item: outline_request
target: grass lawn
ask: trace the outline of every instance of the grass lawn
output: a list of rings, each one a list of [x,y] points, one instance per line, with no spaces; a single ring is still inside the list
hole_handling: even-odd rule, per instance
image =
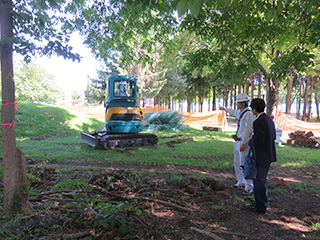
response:
[[[80,131],[89,132],[102,129],[105,126],[103,122],[80,115],[75,115],[64,109],[40,104],[28,103],[19,103],[20,107],[16,113],[16,130],[17,146],[21,147],[27,158],[34,163],[70,163],[79,161],[84,161],[90,163],[106,161],[113,162],[133,162],[139,164],[161,164],[190,165],[218,169],[233,168],[233,149],[234,143],[231,136],[235,132],[221,132],[205,131],[194,129],[186,130],[178,132],[154,132],[159,138],[158,146],[149,148],[140,148],[132,150],[126,150],[106,151],[101,148],[95,149],[80,141]],[[289,167],[293,169],[298,168],[320,165],[319,150],[313,149],[286,146],[277,148],[278,161],[275,165]],[[167,143],[172,141],[179,142],[174,148],[169,147]],[[134,156],[140,156],[136,159]],[[2,155],[1,148],[0,153]]]

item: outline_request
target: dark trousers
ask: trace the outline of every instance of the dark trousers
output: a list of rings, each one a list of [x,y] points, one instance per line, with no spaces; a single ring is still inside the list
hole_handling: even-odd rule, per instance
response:
[[[255,205],[254,207],[260,212],[266,212],[266,210],[268,206],[268,199],[267,182],[266,178],[269,170],[270,164],[266,165],[257,165],[257,175],[255,179],[253,181],[254,189],[255,201]]]

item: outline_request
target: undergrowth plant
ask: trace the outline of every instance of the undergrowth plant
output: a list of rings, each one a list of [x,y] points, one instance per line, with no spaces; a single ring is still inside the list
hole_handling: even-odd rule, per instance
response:
[[[96,216],[92,219],[94,227],[101,228],[106,228],[110,226],[117,228],[120,233],[124,233],[127,231],[127,227],[131,225],[129,218],[127,217],[130,211],[134,212],[138,215],[142,213],[141,210],[132,208],[127,201],[125,202],[120,202],[117,204],[113,204],[106,202],[101,201],[107,201],[107,198],[101,197],[90,196],[87,194],[95,188],[88,184],[86,178],[81,178],[72,180],[71,179],[67,179],[55,185],[51,190],[54,191],[60,189],[70,191],[74,191],[73,203],[69,204],[69,207],[74,207],[79,209],[85,216],[89,212]]]
[[[320,222],[313,223],[313,221],[310,227],[315,230],[320,230]]]

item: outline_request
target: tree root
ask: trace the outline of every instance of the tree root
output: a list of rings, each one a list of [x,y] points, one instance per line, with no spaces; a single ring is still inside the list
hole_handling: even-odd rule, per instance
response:
[[[160,203],[164,205],[172,207],[185,211],[193,211],[194,209],[183,207],[179,205],[171,203],[161,200],[151,198],[147,197],[143,197],[127,196],[120,195],[109,192],[104,192],[105,194],[110,195],[114,197],[117,197],[125,199],[132,199],[143,200],[152,201],[156,203]]]
[[[225,239],[221,238],[218,236],[206,230],[202,230],[194,227],[190,227],[191,230],[198,232],[212,238],[212,239],[219,240],[223,240]]]
[[[190,229],[206,235],[213,238],[214,239],[219,240],[223,240],[223,238],[221,238],[215,235],[214,233],[227,234],[231,235],[240,236],[250,239],[260,239],[260,238],[252,236],[252,235],[245,234],[234,232],[218,230],[214,230],[208,231],[199,229],[194,227],[190,227]]]

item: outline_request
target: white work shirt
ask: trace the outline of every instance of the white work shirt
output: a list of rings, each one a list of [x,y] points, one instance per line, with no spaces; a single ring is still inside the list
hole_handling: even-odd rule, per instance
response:
[[[246,144],[247,146],[247,140],[252,136],[253,130],[253,124],[254,118],[251,108],[248,107],[242,111],[246,111],[248,109],[250,110],[246,112],[245,112],[242,117],[239,123],[239,119],[241,115],[242,112],[239,108],[239,110],[235,110],[230,108],[227,108],[224,110],[232,116],[236,118],[239,125],[239,128],[237,134],[238,138],[241,138],[241,144]]]

